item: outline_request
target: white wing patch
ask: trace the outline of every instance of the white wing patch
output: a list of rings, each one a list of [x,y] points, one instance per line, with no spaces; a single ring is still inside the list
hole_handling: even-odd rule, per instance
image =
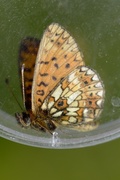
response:
[[[55,89],[46,100],[48,109],[50,109],[50,114],[54,119],[54,117],[58,117],[57,122],[58,122],[63,125],[68,126],[75,124],[79,126],[80,126],[81,123],[90,123],[94,121],[94,119],[98,118],[102,111],[104,100],[104,87],[102,82],[98,74],[93,70],[85,66],[82,66],[78,67],[59,83]]]

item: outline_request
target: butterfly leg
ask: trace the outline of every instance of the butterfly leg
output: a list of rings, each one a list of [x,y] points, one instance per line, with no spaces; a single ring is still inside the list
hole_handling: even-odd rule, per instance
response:
[[[53,134],[53,133],[56,128],[55,124],[50,120],[42,120],[38,118],[34,120],[31,122],[31,125],[34,129],[45,132],[47,131],[51,134]]]

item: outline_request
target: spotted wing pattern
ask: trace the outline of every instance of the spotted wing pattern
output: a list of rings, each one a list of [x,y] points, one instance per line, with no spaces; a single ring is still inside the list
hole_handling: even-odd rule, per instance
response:
[[[55,23],[52,23],[47,29],[44,33],[41,42],[36,61],[32,90],[32,110],[33,114],[37,115],[38,108],[40,108],[44,101],[44,100],[61,80],[61,79],[65,77],[78,66],[80,66],[84,65],[82,55],[78,47],[73,38],[64,28],[59,25]]]
[[[46,30],[43,35],[43,37],[39,47],[39,40],[26,38],[22,43],[20,50],[20,62],[22,81],[23,96],[27,112],[17,113],[15,114],[17,121],[24,127],[32,126],[36,129],[48,131],[52,134],[56,127],[59,125],[72,128],[79,130],[91,130],[97,127],[96,119],[98,118],[102,111],[103,107],[105,92],[103,83],[100,78],[96,71],[84,65],[84,63],[82,54],[79,49],[72,36],[62,27],[56,23],[52,23]]]
[[[85,66],[79,66],[66,77],[62,80],[49,96],[46,99],[41,107],[42,110],[48,110],[49,113],[52,117],[55,122],[55,117],[57,123],[67,126],[71,127],[73,126],[77,128],[75,129],[80,129],[82,124],[86,125],[94,122],[92,121],[98,117],[99,117],[100,113],[102,112],[104,100],[104,87],[102,82],[98,74],[93,70]]]
[[[23,39],[20,46],[19,55],[19,63],[20,73],[22,89],[23,93],[24,105],[27,110],[30,110],[31,108],[31,96],[32,86],[34,71],[35,62],[39,46],[40,41],[38,39],[30,37],[26,37],[28,38]]]

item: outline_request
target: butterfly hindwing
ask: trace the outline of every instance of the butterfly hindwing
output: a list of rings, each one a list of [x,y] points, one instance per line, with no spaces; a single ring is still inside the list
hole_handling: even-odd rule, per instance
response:
[[[99,117],[100,113],[102,112],[104,100],[104,87],[102,82],[98,74],[93,70],[85,66],[79,66],[67,76],[58,84],[50,95],[45,101],[41,107],[43,110],[47,110],[53,118],[57,118],[57,122],[66,126],[69,126],[75,124],[79,125],[83,123],[83,124],[87,124],[89,122],[94,122],[92,121],[98,117]]]

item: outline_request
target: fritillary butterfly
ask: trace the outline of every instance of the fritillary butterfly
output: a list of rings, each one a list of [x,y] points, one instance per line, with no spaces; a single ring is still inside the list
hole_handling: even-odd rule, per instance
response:
[[[78,47],[73,37],[62,27],[56,23],[52,23],[45,31],[42,38],[41,42],[34,38],[29,38],[24,39],[21,45],[20,50],[20,66],[24,105],[27,111],[20,113],[16,113],[15,115],[19,123],[24,127],[32,126],[37,129],[45,131],[48,131],[52,134],[58,125],[60,125],[78,130],[88,130],[96,128],[97,126],[96,120],[102,112],[104,100],[104,96],[105,92],[103,83],[100,78],[96,71],[86,66],[83,60],[83,56]]]

